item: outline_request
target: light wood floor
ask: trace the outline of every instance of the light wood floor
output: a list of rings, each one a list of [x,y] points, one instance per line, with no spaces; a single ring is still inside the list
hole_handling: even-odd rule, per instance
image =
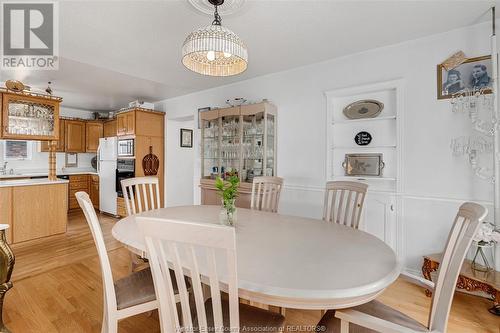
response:
[[[13,276],[14,286],[7,294],[4,309],[4,321],[13,333],[44,332],[100,332],[102,313],[102,288],[99,263],[91,235],[82,214],[75,214],[70,217],[67,234],[12,246],[17,258]],[[483,332],[500,333],[500,318],[489,314],[487,310],[491,302],[483,298],[457,293],[453,303],[448,332],[453,333],[469,333]],[[422,289],[403,281],[397,281],[379,299],[385,303],[425,323],[430,303],[430,299],[425,296]],[[110,233],[115,220],[101,215],[100,218],[108,249],[115,279],[125,276],[128,272],[129,258],[128,252],[113,239]],[[288,309],[286,313],[288,332],[310,332],[309,325],[315,325],[320,317],[319,311],[305,311]],[[120,321],[119,332],[159,332],[158,314],[154,312],[152,316],[140,315]]]

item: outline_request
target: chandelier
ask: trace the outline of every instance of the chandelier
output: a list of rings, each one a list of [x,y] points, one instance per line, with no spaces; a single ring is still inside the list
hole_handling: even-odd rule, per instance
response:
[[[211,25],[196,30],[189,34],[182,46],[182,61],[183,65],[192,71],[205,75],[212,76],[229,76],[239,74],[243,72],[247,69],[248,61],[248,54],[246,46],[243,42],[235,33],[221,25],[222,21],[217,8],[224,3],[224,0],[208,0],[215,8],[214,19]]]

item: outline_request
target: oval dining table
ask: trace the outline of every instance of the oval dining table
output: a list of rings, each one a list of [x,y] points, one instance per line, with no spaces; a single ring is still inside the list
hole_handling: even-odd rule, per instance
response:
[[[342,225],[313,219],[238,208],[235,227],[239,297],[247,300],[280,307],[317,310],[346,308],[366,303],[374,299],[396,280],[400,273],[401,266],[394,251],[380,239],[363,231]],[[134,253],[147,257],[145,242],[136,222],[137,217],[155,217],[184,222],[207,223],[219,223],[220,206],[197,205],[157,209],[126,217],[117,222],[112,230],[112,235]]]

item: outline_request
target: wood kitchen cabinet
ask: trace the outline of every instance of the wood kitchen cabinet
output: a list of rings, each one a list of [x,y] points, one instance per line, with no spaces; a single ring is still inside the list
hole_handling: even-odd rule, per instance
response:
[[[70,175],[69,177],[68,206],[68,210],[72,210],[80,208],[80,207],[76,198],[75,195],[76,192],[83,191],[89,193],[89,182],[87,174],[82,174],[80,175]]]
[[[117,120],[115,119],[111,120],[109,120],[104,122],[103,127],[103,137],[112,137],[117,136]]]
[[[92,152],[97,152],[98,147],[99,143],[99,138],[103,138],[103,123],[99,121],[87,121],[85,125],[86,130],[85,141],[86,139],[86,144],[85,151],[89,153]]]
[[[58,97],[33,93],[15,92],[9,91],[0,94],[1,116],[2,125],[0,133],[0,137],[6,139],[29,140],[52,141],[58,140],[59,136],[59,105],[63,99]]]
[[[12,187],[0,187],[0,220],[2,224],[8,224],[9,228],[5,230],[6,238],[8,243],[12,243]]]
[[[10,187],[12,190],[12,207],[15,208],[12,212],[13,233],[13,242],[15,243],[66,232],[67,220],[67,194],[68,192],[66,183],[55,183],[57,184]]]
[[[55,151],[58,152],[64,152],[65,150],[65,120],[60,118],[59,123],[59,138],[57,141],[57,143]],[[48,141],[42,141],[41,144],[41,151],[44,152],[48,152],[49,148]]]
[[[85,152],[86,144],[85,140],[86,134],[86,127],[84,121],[76,120],[65,120],[65,152],[77,153],[81,153]]]
[[[135,118],[135,111],[126,111],[128,112],[124,112],[117,115],[117,136],[130,135],[136,134],[135,133],[135,127],[136,123]]]
[[[99,209],[99,176],[97,175],[91,175],[87,178],[89,178],[89,196],[93,204],[94,208]]]

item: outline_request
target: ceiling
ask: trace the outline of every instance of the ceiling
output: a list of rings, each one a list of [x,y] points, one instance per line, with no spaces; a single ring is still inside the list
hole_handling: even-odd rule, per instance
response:
[[[142,1],[60,1],[60,63],[58,71],[0,71],[1,80],[20,79],[28,85],[45,87],[48,80],[52,81],[54,93],[63,97],[65,106],[93,110],[115,110],[125,106],[132,100],[156,101],[279,71],[446,31],[476,23],[493,2],[480,0],[466,1],[282,1],[248,0],[238,13],[223,18],[223,24],[238,34],[245,42],[249,50],[249,66],[246,72],[239,76],[223,78],[205,77],[186,70],[180,62],[180,50],[184,39],[191,30],[211,23],[211,17],[198,12],[185,0]]]

